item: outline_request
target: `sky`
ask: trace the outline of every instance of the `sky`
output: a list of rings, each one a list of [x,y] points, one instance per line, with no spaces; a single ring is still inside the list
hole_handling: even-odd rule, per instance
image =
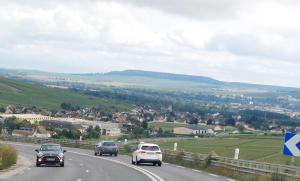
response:
[[[298,79],[300,75],[300,1],[296,0],[153,0],[55,0],[48,1],[31,0],[0,0],[0,67],[18,69],[32,69],[55,72],[76,73],[106,72],[116,70],[134,69],[206,76],[225,81],[242,82],[300,87]]]

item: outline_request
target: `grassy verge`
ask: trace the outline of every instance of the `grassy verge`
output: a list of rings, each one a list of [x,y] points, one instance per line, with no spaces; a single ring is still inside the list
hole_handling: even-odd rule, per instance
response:
[[[240,149],[240,159],[246,160],[250,160],[281,164],[291,164],[291,158],[283,156],[282,151],[284,142],[282,137],[268,137],[260,136],[262,137],[244,136],[239,137],[213,138],[206,139],[202,139],[180,140],[176,141],[178,145],[177,149],[183,151],[195,153],[208,154],[212,152],[216,153],[218,156],[229,157],[233,158],[234,152],[237,147]],[[157,143],[164,149],[173,149],[174,141],[158,141]],[[295,164],[296,166],[300,166],[300,159],[296,157]]]
[[[186,167],[205,171],[211,173],[228,177],[233,178],[237,180],[244,181],[295,181],[299,179],[287,177],[277,173],[274,173],[268,176],[266,175],[261,175],[243,172],[242,170],[230,168],[222,167],[217,167],[212,165],[211,162],[213,158],[209,156],[204,159],[199,158],[195,157],[194,159],[199,161],[189,161],[182,159],[184,156],[184,152],[180,152],[176,155],[171,155],[165,154],[164,157],[164,161],[170,163],[183,166]]]
[[[8,145],[0,144],[0,170],[2,170],[8,168],[14,164],[16,163],[17,159],[17,154],[16,150],[12,147]]]

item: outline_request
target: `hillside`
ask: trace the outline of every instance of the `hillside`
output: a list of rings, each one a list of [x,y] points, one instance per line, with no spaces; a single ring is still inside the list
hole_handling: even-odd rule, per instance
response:
[[[52,84],[70,87],[70,85],[83,86],[91,88],[108,87],[134,88],[138,88],[168,91],[172,91],[213,92],[224,93],[228,92],[235,93],[252,93],[256,94],[259,93],[274,92],[278,93],[283,92],[299,93],[300,89],[298,88],[283,87],[277,86],[242,83],[236,82],[225,82],[202,76],[187,75],[167,73],[146,71],[136,70],[114,71],[106,73],[71,74],[47,72],[31,70],[21,70],[1,69],[0,67],[0,76],[17,79],[21,79],[41,82],[45,84]]]
[[[35,106],[41,108],[59,108],[62,102],[67,102],[75,105],[82,106],[100,106],[101,110],[109,111],[110,109],[127,110],[131,106],[123,102],[116,101],[109,99],[100,98],[81,94],[72,91],[61,89],[54,88],[50,88],[41,85],[28,83],[23,83],[23,82],[0,77],[0,106],[4,107],[11,104],[15,105],[30,106]]]

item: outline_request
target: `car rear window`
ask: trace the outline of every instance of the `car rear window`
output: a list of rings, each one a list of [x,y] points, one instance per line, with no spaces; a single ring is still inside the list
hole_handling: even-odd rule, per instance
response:
[[[115,143],[113,142],[105,142],[101,145],[106,146],[115,146]]]
[[[142,148],[140,149],[147,151],[158,151],[159,149],[159,147],[155,146],[142,146]]]
[[[61,147],[58,145],[42,145],[40,149],[42,151],[57,151],[61,150]]]

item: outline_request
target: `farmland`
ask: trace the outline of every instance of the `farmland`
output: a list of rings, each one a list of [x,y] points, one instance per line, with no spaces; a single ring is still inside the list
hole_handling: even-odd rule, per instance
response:
[[[41,85],[37,84],[25,83],[0,77],[0,106],[4,107],[8,105],[33,106],[40,108],[60,108],[60,104],[63,102],[67,102],[76,105],[84,107],[94,106],[98,106],[104,111],[114,110],[118,110],[122,111],[130,109],[130,105],[126,103],[115,100],[84,95],[73,91],[55,88],[51,88]]]
[[[170,131],[172,132],[175,127],[185,127],[189,124],[182,123],[166,122],[150,122],[149,125],[149,127],[155,130],[159,130],[157,129],[162,128],[162,130],[166,131]],[[236,128],[231,126],[226,126],[225,128],[226,132],[231,132],[236,130]],[[200,127],[206,128],[208,129],[212,129],[216,126],[214,125],[201,125]]]
[[[187,140],[181,140],[177,141],[178,145],[178,150],[197,153],[208,154],[213,152],[219,156],[229,157],[233,157],[235,148],[240,148],[240,159],[249,160],[259,161],[272,163],[285,164],[290,164],[291,158],[282,155],[283,143],[283,137],[268,137],[260,136],[262,137],[248,136],[234,136],[236,137],[216,138],[201,139]],[[165,149],[172,149],[174,142],[168,141],[170,142],[159,142],[160,146]],[[300,167],[300,159],[296,159],[296,165]]]

